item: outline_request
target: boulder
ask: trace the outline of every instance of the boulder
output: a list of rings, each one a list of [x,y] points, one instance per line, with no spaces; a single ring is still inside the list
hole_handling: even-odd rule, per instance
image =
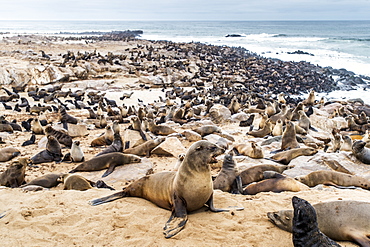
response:
[[[181,154],[186,153],[186,149],[179,140],[178,138],[174,137],[170,137],[168,138],[154,149],[153,149],[151,153],[154,154],[162,156],[172,156],[177,157]]]
[[[231,111],[226,107],[220,104],[215,104],[214,107],[213,105],[209,111],[209,115],[214,123],[218,124],[222,123],[231,118]]]
[[[145,142],[142,138],[139,132],[135,130],[125,129],[122,136],[123,141],[125,144],[128,140],[130,142],[129,144],[129,148],[135,147]],[[152,139],[149,135],[145,133],[147,140],[151,140]]]
[[[182,133],[188,141],[193,142],[197,141],[202,140],[202,136],[194,131],[190,130],[186,130]]]

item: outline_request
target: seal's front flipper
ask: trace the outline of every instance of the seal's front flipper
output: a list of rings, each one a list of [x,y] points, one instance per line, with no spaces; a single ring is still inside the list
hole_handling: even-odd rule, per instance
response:
[[[102,175],[102,177],[106,177],[107,176],[113,172],[115,168],[115,167],[116,166],[111,164],[108,168],[106,172]]]
[[[206,203],[206,206],[208,206],[211,212],[227,212],[231,210],[231,209],[239,211],[244,210],[244,207],[229,207],[229,209],[218,209],[214,207],[213,202],[213,193],[210,198]]]
[[[238,174],[233,182],[233,184],[231,186],[231,191],[229,191],[233,194],[241,194],[243,193],[242,182],[241,178]]]
[[[360,246],[369,247],[370,245],[370,234],[366,234],[365,236],[364,232],[355,231],[351,231],[349,234],[349,237],[352,238],[352,241],[360,245]]]
[[[171,216],[167,222],[166,223],[164,229],[165,238],[170,238],[172,237],[181,231],[184,227],[187,221],[187,219],[186,202],[181,198],[179,198],[174,192],[174,204]]]

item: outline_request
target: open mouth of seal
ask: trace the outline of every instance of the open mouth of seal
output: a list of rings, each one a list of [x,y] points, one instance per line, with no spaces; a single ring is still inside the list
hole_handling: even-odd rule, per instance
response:
[[[211,156],[210,163],[217,163],[218,162],[216,157],[219,155],[214,154],[216,155]]]

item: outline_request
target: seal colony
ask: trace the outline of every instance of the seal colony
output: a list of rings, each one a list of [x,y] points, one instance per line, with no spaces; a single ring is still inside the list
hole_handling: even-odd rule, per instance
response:
[[[4,185],[21,189],[2,188],[0,192],[7,204],[0,202],[1,222],[6,221],[4,232],[0,234],[5,243],[15,245],[11,238],[33,241],[34,237],[23,233],[21,238],[15,225],[27,219],[27,226],[37,227],[40,216],[53,213],[53,217],[43,218],[43,229],[57,225],[79,245],[100,243],[96,238],[110,237],[104,241],[114,246],[119,244],[116,236],[126,236],[127,244],[137,245],[143,243],[138,239],[138,233],[146,232],[147,241],[161,245],[178,245],[177,239],[191,245],[190,239],[204,239],[211,244],[227,244],[214,237],[233,234],[233,239],[227,238],[230,245],[256,245],[256,241],[262,245],[289,246],[292,236],[281,232],[260,215],[290,206],[291,197],[297,193],[314,204],[324,200],[352,199],[356,196],[368,198],[367,154],[361,151],[356,140],[367,136],[369,107],[360,100],[346,101],[320,101],[315,99],[315,92],[329,91],[339,87],[331,75],[337,75],[344,83],[349,74],[344,70],[339,74],[332,69],[319,67],[305,62],[293,63],[260,57],[242,48],[219,47],[195,43],[176,43],[164,41],[132,41],[120,43],[96,42],[80,45],[66,44],[55,38],[46,41],[56,46],[41,48],[32,53],[30,45],[39,46],[37,37],[32,38],[30,44],[23,44],[21,35],[15,42],[7,38],[8,46],[1,45],[0,62],[9,57],[27,63],[37,64],[38,73],[22,73],[32,75],[32,79],[25,78],[24,83],[4,76],[0,90],[5,104],[1,111],[1,148],[11,146],[20,151],[8,157],[12,159],[0,167],[0,174],[5,182],[14,178],[6,169],[21,158],[33,158],[36,163],[26,165],[13,173],[21,180]],[[207,166],[210,170],[189,183],[184,187],[180,187],[184,174],[189,177],[193,169],[184,172],[190,158],[179,159],[186,152],[190,152],[193,144],[202,139],[222,147],[229,154],[235,151],[234,156],[221,155],[216,163]],[[309,179],[324,183],[311,188],[297,181],[312,172],[321,169],[341,171],[356,177],[354,183],[338,183],[324,179]],[[125,155],[131,155],[134,169],[138,170],[148,160],[152,167],[139,176],[124,181],[116,177],[127,166]],[[202,208],[205,204],[215,209],[209,202],[211,192],[216,206],[225,207],[232,205],[248,209],[208,215]],[[104,182],[117,190],[124,189],[113,196],[105,189],[98,189],[89,182],[99,180],[104,172]],[[92,208],[86,203],[96,198],[116,198],[127,197],[112,203]],[[168,243],[162,242],[157,236],[169,212],[160,208],[171,210],[171,217],[164,230]],[[164,198],[157,200],[164,183],[169,183],[170,194],[165,196],[172,204],[161,205]],[[147,184],[156,183],[146,195],[129,192],[129,188],[140,189]],[[67,217],[58,215],[62,209],[78,222],[79,227],[70,231],[64,226],[76,224]],[[91,232],[93,228],[97,234],[80,242],[81,231]],[[51,245],[63,238],[58,231],[51,238]],[[289,96],[299,92],[311,92],[307,98]],[[236,195],[209,189],[213,186],[234,193],[246,193]],[[142,197],[161,207],[148,204],[133,196]],[[179,199],[173,200],[172,195],[186,193]],[[179,168],[177,174],[172,170],[176,162]],[[200,191],[198,187],[205,184],[208,190]],[[348,136],[353,142],[354,148],[349,148]],[[107,225],[105,230],[92,224]],[[157,178],[169,175],[169,181]],[[63,189],[75,189],[84,191],[63,191]],[[253,238],[248,237],[253,226]],[[190,159],[202,158],[194,154]],[[84,169],[71,175],[79,167]],[[194,193],[202,197],[194,200]],[[109,161],[113,157],[120,157],[115,161]],[[103,151],[108,153],[94,157]],[[222,160],[225,166],[220,171]],[[211,175],[217,178],[212,182]],[[39,239],[47,237],[40,234]],[[283,192],[289,190],[300,192]]]

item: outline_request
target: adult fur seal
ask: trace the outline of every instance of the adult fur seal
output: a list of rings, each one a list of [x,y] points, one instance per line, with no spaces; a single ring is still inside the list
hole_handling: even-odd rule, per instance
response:
[[[348,187],[352,186],[359,187],[369,190],[370,188],[370,180],[356,175],[353,175],[335,171],[319,170],[321,171],[315,171],[303,176],[296,177],[295,179],[307,185],[308,186],[313,187],[319,184]]]
[[[276,172],[270,171],[266,171],[262,173],[265,179],[266,180],[259,181],[261,182],[252,183],[245,187],[244,191],[243,192],[244,195],[254,195],[261,192],[267,192],[271,191],[274,192],[291,191],[296,192],[309,189],[309,187],[304,184],[299,182],[292,178],[288,177]]]
[[[249,135],[251,135],[255,137],[259,137],[262,138],[268,135],[272,132],[272,124],[270,120],[268,119],[267,119],[263,128],[258,130],[253,130],[246,133]]]
[[[111,126],[106,126],[104,134],[98,137],[91,141],[91,147],[101,146],[110,145],[111,145],[114,139],[114,133]]]
[[[19,149],[12,147],[6,147],[1,149],[0,150],[0,162],[6,162],[14,158],[15,157],[19,156],[21,154],[19,150]]]
[[[162,172],[149,175],[142,178],[132,183],[122,191],[109,196],[94,200],[89,203],[92,205],[98,205],[103,203],[130,196],[135,197],[140,197],[150,201],[158,206],[172,211],[171,216],[165,225],[164,230],[165,237],[169,238],[175,235],[183,229],[187,221],[187,213],[202,208],[206,203],[212,212],[219,212],[228,210],[214,208],[213,203],[213,185],[209,163],[214,160],[216,156],[224,152],[220,147],[207,141],[202,140],[196,142],[190,146],[177,172]]]
[[[256,159],[263,158],[264,156],[262,148],[255,142],[251,141],[248,141],[250,142],[234,145],[233,151],[234,149],[238,155],[239,154],[250,157]]]
[[[296,149],[292,149],[285,151],[284,151],[277,153],[268,159],[281,163],[285,165],[288,165],[292,159],[293,159],[299,156],[306,155],[304,156],[309,156],[317,153],[318,152],[316,149],[312,148],[294,148]]]
[[[238,191],[238,186],[240,191],[241,193],[242,191],[241,187],[241,183],[240,176],[238,179],[240,180],[236,181],[238,174],[238,170],[236,166],[236,164],[231,153],[226,155],[225,155],[221,171],[219,173],[213,182],[213,188],[221,190],[225,192],[234,192]]]
[[[105,169],[109,169],[104,173],[102,177],[106,177],[107,176],[113,172],[115,167],[118,166],[131,163],[136,163],[141,162],[141,158],[135,155],[129,154],[125,154],[118,152],[111,152],[113,153],[102,154],[104,155],[97,156],[87,161],[86,161],[79,165],[74,169],[69,172],[72,173],[77,172],[92,171],[96,171]]]
[[[370,247],[370,240],[368,236],[370,235],[370,221],[368,220],[370,217],[370,203],[368,202],[345,200],[340,200],[338,201],[321,202],[313,205],[317,214],[317,220],[319,228],[322,232],[330,238],[337,241],[351,241],[363,246]],[[293,210],[282,210],[274,212],[268,212],[267,215],[270,221],[285,231],[292,232],[293,216]]]
[[[0,186],[5,186],[9,187],[14,188],[21,186],[25,181],[25,173],[26,167],[29,162],[29,158],[20,158],[16,161],[12,162],[10,166],[1,174],[0,175]]]
[[[125,153],[130,154],[134,154],[140,156],[144,156],[149,157],[151,151],[165,140],[165,138],[163,137],[157,137],[157,138],[153,140],[149,140],[135,147],[126,149],[122,152]]]
[[[77,124],[78,122],[78,120],[74,117],[70,115],[66,112],[66,110],[62,105],[59,109],[60,113],[60,122],[65,123]]]
[[[68,134],[64,132],[57,130],[56,130],[52,127],[49,125],[45,127],[45,134],[47,135],[51,135],[55,137],[58,141],[59,143],[64,145],[70,148],[71,148],[72,144],[72,137]]]
[[[362,141],[357,141],[353,143],[352,148],[352,152],[357,159],[362,162],[366,164],[370,164],[370,149],[365,147],[366,146],[366,142]]]
[[[122,152],[123,150],[123,143],[122,138],[120,134],[121,133],[114,133],[114,139],[112,144],[96,155],[97,156],[98,156],[109,153],[116,152]]]
[[[64,190],[77,190],[84,191],[92,188],[90,181],[83,177],[79,175],[75,174],[64,174],[60,176],[58,180],[63,183],[64,183]]]
[[[318,225],[316,212],[313,206],[305,200],[294,196],[292,199],[292,203],[294,208],[293,225],[292,229],[293,235],[293,243],[295,247],[320,247],[341,246],[335,242],[320,231]]]
[[[41,186],[45,188],[51,188],[56,186],[61,182],[57,179],[64,174],[58,173],[50,173],[36,178],[32,180],[23,186],[20,187],[24,187],[30,185],[34,185]]]
[[[263,164],[261,165],[256,165],[246,169],[240,172],[239,176],[240,176],[242,181],[242,185],[247,185],[251,183],[260,181],[264,179],[263,172],[266,171],[274,171],[280,173],[282,173],[284,170],[292,168],[292,166],[278,165]]]
[[[282,137],[281,146],[281,150],[293,149],[294,148],[299,148],[299,146],[298,142],[296,138],[296,132],[294,123],[290,121],[289,120],[286,124],[286,127],[283,133]]]
[[[46,149],[40,152],[31,158],[32,165],[33,164],[37,164],[50,162],[54,161],[59,162],[62,160],[63,155],[61,151],[61,147],[57,139],[53,136],[49,135],[50,136],[47,136],[48,141],[47,142]]]

